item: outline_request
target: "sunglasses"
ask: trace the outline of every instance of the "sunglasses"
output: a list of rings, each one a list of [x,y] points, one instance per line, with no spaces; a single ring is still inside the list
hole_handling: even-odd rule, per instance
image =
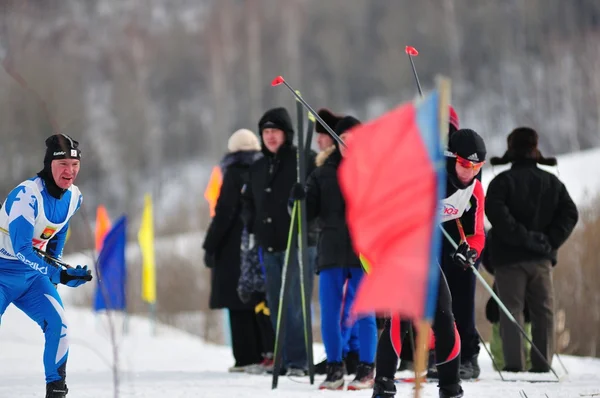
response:
[[[454,153],[446,152],[445,153],[446,157],[451,157],[456,158],[456,162],[463,168],[472,169],[476,172],[477,172],[482,168],[485,163],[485,161],[479,162],[474,162],[470,160],[461,157]]]

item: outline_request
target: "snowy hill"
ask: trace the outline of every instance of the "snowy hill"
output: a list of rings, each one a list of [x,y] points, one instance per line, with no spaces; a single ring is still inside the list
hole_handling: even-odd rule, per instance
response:
[[[131,318],[128,327],[129,334],[119,336],[120,380],[120,397],[171,398],[196,397],[295,397],[309,398],[337,396],[370,397],[371,391],[353,392],[323,392],[308,383],[308,378],[291,379],[282,376],[278,390],[272,391],[270,377],[227,373],[226,369],[234,362],[229,348],[212,345],[172,328],[158,327],[156,337],[151,336],[149,322],[140,318]],[[112,351],[109,341],[105,318],[95,317],[91,312],[67,306],[71,349],[67,368],[68,372],[69,397],[88,398],[114,397],[111,371],[109,365],[112,360]],[[39,327],[11,304],[3,318],[0,333],[0,371],[3,381],[0,385],[0,398],[17,397],[41,397],[45,388],[42,363],[43,337]],[[564,382],[554,383],[503,382],[492,369],[490,360],[482,350],[480,357],[482,372],[480,381],[463,383],[467,397],[486,397],[495,398],[518,397],[522,389],[530,397],[547,397],[552,398],[590,396],[600,394],[600,360],[588,358],[562,357],[570,373]],[[551,375],[508,375],[504,378],[516,379],[551,380]],[[398,384],[398,397],[412,396],[412,384]],[[435,384],[426,385],[423,397],[438,397]],[[315,359],[322,358],[322,346],[315,345]],[[316,383],[320,382],[325,376],[317,376]],[[562,374],[555,360],[555,369]]]

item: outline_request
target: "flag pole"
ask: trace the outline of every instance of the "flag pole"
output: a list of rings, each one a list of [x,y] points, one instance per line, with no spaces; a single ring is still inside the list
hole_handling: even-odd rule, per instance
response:
[[[417,336],[415,358],[415,390],[414,397],[419,398],[424,378],[423,374],[425,373],[427,364],[429,335],[433,320],[434,314],[425,313],[422,319],[417,322]],[[447,140],[447,123],[449,110],[451,87],[450,79],[442,77],[437,77],[436,82],[439,92],[439,114],[438,118],[440,135],[440,146],[445,147]],[[433,165],[437,168],[443,166],[439,165]],[[435,221],[436,225],[438,223],[436,219]]]

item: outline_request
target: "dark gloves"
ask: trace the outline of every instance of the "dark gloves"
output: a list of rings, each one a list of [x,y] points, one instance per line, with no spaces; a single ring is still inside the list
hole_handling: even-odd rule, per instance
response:
[[[290,192],[290,197],[293,201],[300,200],[304,200],[306,197],[306,193],[303,185],[299,183],[295,183],[292,187],[291,191]]]
[[[70,287],[76,287],[81,285],[92,280],[91,270],[88,270],[87,265],[83,267],[79,265],[74,268],[54,268],[54,272],[49,275],[51,282],[56,285],[60,283]]]
[[[452,258],[455,264],[464,269],[467,269],[474,265],[477,257],[477,251],[471,248],[470,247],[467,242],[462,242],[458,247]]]
[[[549,242],[548,237],[543,233],[534,231],[529,233],[529,239],[525,243],[525,247],[529,250],[539,254],[546,255],[552,252],[552,247]]]
[[[216,263],[216,257],[214,253],[211,253],[207,251],[205,251],[204,258],[204,262],[206,267],[211,269],[215,267]]]

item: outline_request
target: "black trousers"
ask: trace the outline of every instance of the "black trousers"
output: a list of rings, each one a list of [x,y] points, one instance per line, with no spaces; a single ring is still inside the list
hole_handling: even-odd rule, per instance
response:
[[[475,321],[475,298],[476,278],[474,274],[470,269],[464,270],[455,265],[449,260],[446,264],[442,264],[442,268],[446,277],[452,298],[452,308],[461,341],[461,359],[463,362],[479,355],[480,348],[480,343]]]
[[[445,277],[441,273],[438,288],[438,294],[436,310],[432,327],[435,338],[436,365],[439,376],[439,387],[459,384],[460,342],[452,311],[452,298]],[[395,316],[387,322],[378,344],[376,360],[376,375],[393,379],[397,368],[398,357],[402,351],[402,342],[408,334],[409,322],[400,320]]]
[[[231,332],[231,338],[233,354],[235,359],[235,366],[244,366],[259,363],[267,356],[272,355],[274,344],[274,334],[269,316],[260,308],[257,313],[256,309],[238,310],[229,310],[229,316]]]

